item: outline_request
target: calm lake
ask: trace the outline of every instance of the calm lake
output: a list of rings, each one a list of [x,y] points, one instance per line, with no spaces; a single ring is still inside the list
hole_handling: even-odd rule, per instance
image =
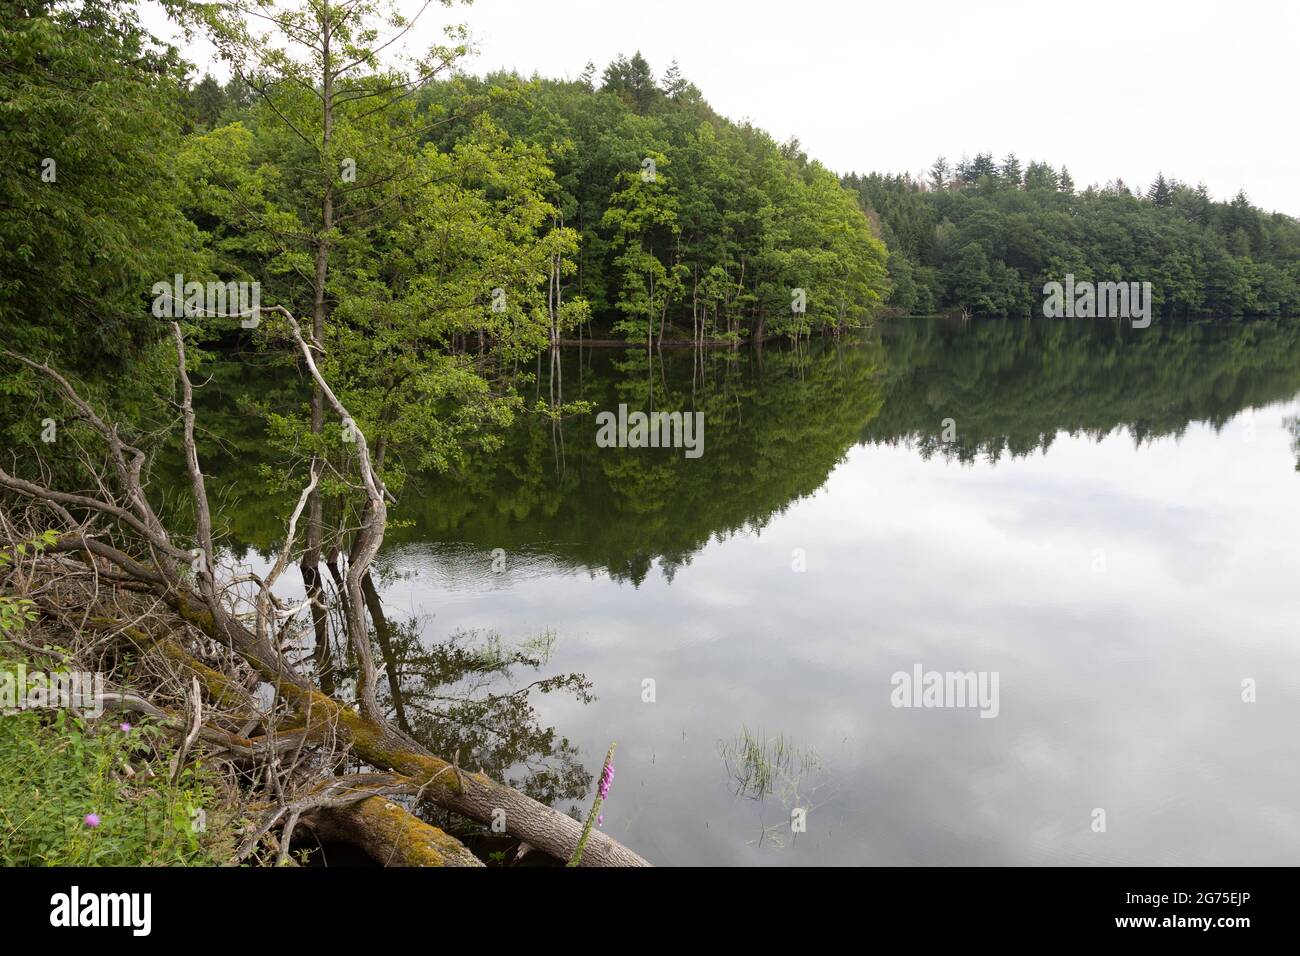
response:
[[[380,590],[395,633],[388,660],[417,735],[455,735],[461,763],[525,781],[563,808],[586,804],[607,747],[619,744],[603,828],[657,864],[1295,864],[1300,847],[1300,578],[1300,489],[1294,420],[1300,408],[1300,322],[1192,323],[1123,331],[1111,321],[978,321],[964,325],[909,318],[848,339],[722,352],[566,349],[557,368],[542,358],[536,397],[591,402],[591,411],[556,424],[533,417],[456,476],[407,482],[381,562]],[[206,464],[227,488],[229,541],[255,566],[282,531],[286,499],[246,493],[259,455],[234,399],[267,381],[254,364],[224,365],[202,399],[226,445],[206,449]],[[618,408],[703,411],[705,450],[597,448],[594,412]],[[896,707],[894,674],[934,671],[996,675],[997,707]],[[586,676],[589,696],[562,685],[493,714],[497,729],[440,723],[437,703],[457,690],[488,695],[568,672]],[[510,680],[455,670],[525,644],[541,666],[516,668]],[[461,647],[469,659],[428,649]]]

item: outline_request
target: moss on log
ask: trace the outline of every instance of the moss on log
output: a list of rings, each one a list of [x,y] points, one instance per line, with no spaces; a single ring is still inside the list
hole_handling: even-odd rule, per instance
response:
[[[484,865],[463,844],[440,829],[418,819],[399,805],[383,797],[372,797],[346,807],[322,809],[303,819],[320,838],[345,842],[362,848],[376,863],[386,866],[451,866],[480,867]]]

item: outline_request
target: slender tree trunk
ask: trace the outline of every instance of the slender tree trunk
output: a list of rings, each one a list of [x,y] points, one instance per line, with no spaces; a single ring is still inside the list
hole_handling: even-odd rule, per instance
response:
[[[319,567],[323,537],[323,504],[319,489],[313,489],[308,501],[308,522],[305,546],[300,565],[305,591],[310,600],[317,653],[328,660],[328,623],[324,606]],[[317,344],[323,345],[325,339],[326,295],[330,234],[333,223],[333,179],[331,170],[322,165],[323,180],[322,211],[322,230],[317,242],[313,288],[313,336]],[[324,0],[322,18],[323,153],[327,159],[332,136],[333,117],[332,100],[334,78],[331,65],[331,13],[329,0]],[[324,396],[318,384],[313,383],[311,414],[311,431],[314,437],[322,434],[324,421]]]
[[[647,310],[647,360],[651,360],[652,351],[653,335],[654,299],[654,278],[653,271],[650,271],[648,276],[649,294],[649,298]]]
[[[368,570],[361,580],[362,591],[367,609],[375,628],[375,632],[379,647],[386,666],[386,675],[396,721],[404,733],[413,734],[405,712],[398,671],[399,662],[394,651],[391,638],[392,632],[371,574]]]

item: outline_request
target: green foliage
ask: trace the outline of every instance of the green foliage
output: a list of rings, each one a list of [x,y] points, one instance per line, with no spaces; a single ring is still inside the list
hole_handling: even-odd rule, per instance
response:
[[[998,171],[987,153],[960,163],[953,175],[941,157],[924,184],[908,176],[850,175],[842,180],[881,221],[883,236],[890,250],[891,307],[902,314],[969,310],[973,315],[1042,316],[1042,285],[1070,274],[1095,281],[1151,281],[1155,313],[1162,317],[1300,315],[1300,220],[1254,208],[1242,192],[1228,202],[1212,202],[1204,186],[1194,188],[1159,175],[1141,199],[1120,182],[1076,194],[1068,171],[1032,161],[1021,175],[1014,155]]]
[[[165,758],[170,750],[148,726],[124,731],[109,721],[91,723],[61,710],[20,712],[0,718],[0,866],[84,866],[217,865],[221,860],[223,838],[212,810],[215,793],[202,767],[185,769],[176,785],[171,783]],[[99,817],[99,826],[89,827],[84,820],[91,813]]]
[[[174,156],[179,140],[178,112],[182,67],[174,49],[161,45],[142,28],[132,5],[122,0],[60,0],[47,4],[3,4],[0,8],[0,136],[7,172],[0,183],[0,338],[7,346],[35,354],[57,351],[65,368],[129,357],[152,341],[157,325],[145,306],[149,285],[174,273],[201,268],[193,226],[180,214]]]
[[[472,449],[492,447],[521,405],[515,390],[519,365],[588,315],[581,296],[561,296],[563,279],[574,273],[578,237],[552,204],[553,176],[543,149],[507,135],[475,104],[463,112],[464,136],[444,147],[421,139],[437,121],[410,93],[464,54],[464,45],[434,46],[408,70],[389,69],[379,59],[381,27],[403,27],[406,21],[384,2],[368,2],[345,9],[307,4],[280,12],[294,41],[284,50],[262,46],[238,16],[216,15],[208,26],[239,71],[257,75],[250,104],[221,112],[227,124],[188,137],[179,163],[188,194],[187,211],[202,230],[202,239],[222,273],[255,277],[262,285],[262,300],[313,318],[314,333],[325,347],[318,364],[366,438],[390,489],[400,489],[406,469],[447,469]],[[337,422],[309,424],[307,387],[296,398],[267,411],[269,440],[296,457],[304,452],[333,461],[320,493],[334,502],[344,495],[353,452]],[[285,375],[296,363],[271,319],[253,338],[279,350]],[[314,56],[310,38],[328,34],[339,49],[332,59]],[[232,333],[231,324],[206,323],[213,335]]]
[[[229,833],[220,826],[226,815],[215,810],[214,787],[200,761],[185,767],[175,782],[168,762],[175,748],[170,737],[147,725],[120,724],[107,718],[90,721],[63,709],[25,710],[0,715],[0,853],[0,866],[59,866],[216,865],[228,854]],[[0,636],[12,637],[38,618],[33,600],[0,595]],[[0,570],[54,544],[57,535],[47,531],[34,540],[0,552]],[[0,658],[0,681],[17,688],[18,662]],[[89,814],[97,816],[97,826],[87,824]]]
[[[22,630],[27,624],[35,621],[38,616],[34,601],[28,598],[16,597],[0,593],[0,637],[9,636]],[[11,566],[15,559],[21,560],[29,555],[38,554],[57,542],[57,533],[47,530],[31,541],[16,544],[11,551],[7,549],[0,550],[0,580],[7,568]]]
[[[578,294],[590,303],[595,321],[633,341],[672,339],[738,339],[851,328],[866,323],[881,303],[888,287],[885,249],[852,197],[829,171],[803,154],[795,141],[782,145],[748,124],[737,125],[716,114],[678,70],[670,69],[662,87],[656,86],[650,68],[639,55],[611,63],[599,91],[584,81],[522,80],[509,74],[437,84],[425,92],[422,107],[432,115],[452,117],[494,90],[512,94],[496,100],[492,114],[506,131],[545,149],[555,173],[554,204],[580,234],[575,280]],[[468,122],[450,122],[438,132],[438,142],[447,149],[470,133]],[[806,290],[807,312],[791,310],[794,289]]]

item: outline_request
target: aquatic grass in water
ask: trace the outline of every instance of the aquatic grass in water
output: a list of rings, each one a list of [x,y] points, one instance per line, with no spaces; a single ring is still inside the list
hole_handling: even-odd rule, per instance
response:
[[[722,741],[719,746],[728,774],[736,786],[736,796],[748,798],[759,803],[760,829],[757,838],[747,841],[748,845],[782,847],[786,845],[783,835],[792,825],[788,819],[772,825],[764,822],[763,802],[773,795],[788,812],[799,808],[806,814],[811,808],[807,800],[824,785],[815,781],[806,793],[804,784],[805,778],[819,774],[823,769],[820,759],[814,749],[799,747],[782,733],[770,738],[743,727],[741,733],[731,741]]]
[[[799,782],[807,772],[821,769],[820,759],[812,748],[799,748],[781,733],[772,738],[753,733],[746,727],[742,727],[742,732],[730,742],[721,742],[719,749],[729,775],[737,785],[736,795],[761,800],[774,794],[779,785],[784,792],[797,793]]]

